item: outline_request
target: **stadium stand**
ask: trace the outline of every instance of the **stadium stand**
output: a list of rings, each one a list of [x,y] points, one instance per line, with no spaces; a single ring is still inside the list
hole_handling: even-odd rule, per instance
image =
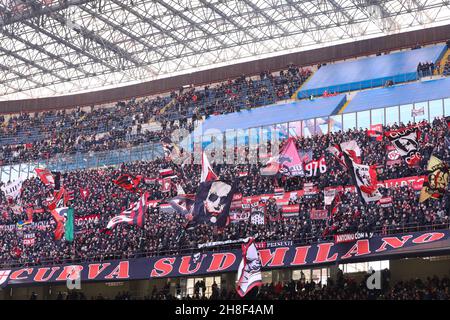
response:
[[[119,158],[115,166],[75,167],[61,170],[61,180],[66,190],[73,193],[68,202],[76,213],[75,242],[55,240],[55,220],[48,206],[57,188],[43,182],[28,170],[21,187],[20,202],[15,203],[0,191],[0,266],[4,269],[60,265],[91,262],[187,255],[191,256],[216,250],[201,247],[209,243],[233,241],[256,236],[260,242],[290,241],[294,244],[307,246],[333,242],[338,235],[366,233],[378,236],[396,236],[408,233],[448,230],[450,225],[450,194],[442,189],[442,198],[420,203],[418,196],[428,173],[428,161],[432,154],[447,164],[450,160],[450,135],[447,104],[449,79],[413,83],[357,92],[348,100],[346,94],[341,94],[289,102],[284,102],[310,75],[310,70],[291,67],[275,76],[264,71],[257,80],[244,77],[202,89],[190,88],[171,93],[166,97],[119,102],[109,107],[98,107],[34,114],[27,113],[1,116],[2,136],[0,140],[1,166],[25,165],[29,162],[75,155],[83,157],[87,154],[101,152],[112,154],[122,149],[146,148],[149,143],[158,144],[179,127],[198,134],[195,124],[202,123],[200,137],[208,139],[208,130],[215,129],[226,137],[227,130],[257,130],[262,135],[266,126],[281,137],[280,150],[290,141],[294,141],[296,148],[309,156],[310,161],[321,159],[327,164],[325,170],[298,177],[267,176],[260,173],[267,163],[259,160],[255,163],[252,157],[263,149],[272,151],[275,146],[260,139],[252,146],[248,138],[241,140],[235,134],[230,144],[209,154],[213,170],[221,181],[236,181],[236,193],[245,198],[252,198],[265,207],[263,223],[252,221],[242,203],[231,210],[231,216],[238,217],[221,229],[208,224],[190,225],[187,218],[174,211],[168,202],[180,194],[180,186],[186,194],[195,195],[201,182],[202,165],[185,162],[181,164],[165,157],[139,157]],[[264,284],[255,299],[448,299],[449,279],[428,279],[425,283],[413,280],[386,286],[383,291],[370,292],[356,282],[338,276],[336,284],[329,280],[326,286],[306,281]],[[446,46],[435,46],[370,58],[322,67],[305,86],[323,72],[339,75],[346,73],[332,68],[350,67],[349,77],[334,79],[322,78],[321,82],[337,86],[340,81],[381,81],[389,77],[410,77],[407,81],[416,79],[411,70],[412,63],[440,57]],[[390,198],[391,205],[386,207],[377,202],[366,203],[351,186],[355,184],[348,168],[326,150],[331,146],[352,140],[361,147],[361,165],[376,166],[377,188],[383,198]],[[347,130],[345,116],[351,113],[422,102],[439,99],[439,112],[427,113],[420,121],[416,120],[375,123],[370,116],[367,127],[357,122]],[[140,177],[138,187],[153,203],[144,214],[147,218],[141,227],[123,223],[107,229],[108,222],[140,199],[141,194],[127,191],[113,181],[124,174]],[[383,132],[412,128],[417,128],[417,148],[422,156],[416,166],[410,166],[398,156],[392,164],[390,142]],[[324,189],[343,187],[339,203],[324,205]],[[211,286],[211,299],[237,298],[236,291],[219,291]],[[163,289],[145,298],[158,299],[176,299],[177,295]],[[230,153],[237,163],[224,166],[216,160],[221,152]],[[207,299],[199,283],[187,299]],[[171,170],[169,188],[165,189],[161,171]],[[298,206],[294,216],[287,216],[283,210],[286,205]],[[317,219],[310,217],[315,210],[326,210],[327,218]],[[371,125],[381,124],[380,139],[374,139]],[[362,66],[369,71],[366,78],[356,78],[356,70]],[[389,66],[400,62],[394,74],[383,73]],[[133,299],[132,293],[120,293],[116,299]],[[318,189],[312,195],[304,193],[311,184]],[[83,295],[71,292],[67,299],[82,299]],[[344,115],[344,120],[333,125],[331,119]],[[239,245],[220,246],[235,250]],[[0,186],[5,187],[7,181],[2,178]],[[23,224],[30,219],[30,211],[33,223]]]
[[[310,119],[318,117],[327,117],[336,113],[340,110],[347,100],[345,95],[332,96],[334,97],[320,98],[312,100],[304,100],[258,108],[259,109],[246,110],[239,113],[235,113],[219,116],[213,116],[207,119],[203,122],[201,127],[203,132],[197,134],[207,135],[207,130],[213,129],[222,132],[235,129],[245,129],[295,121]]]
[[[282,219],[281,209],[276,206],[271,209],[277,222],[263,225],[249,225],[247,221],[233,223],[222,232],[214,234],[212,227],[205,225],[184,233],[185,218],[158,207],[150,211],[145,227],[141,229],[126,225],[118,225],[111,236],[103,232],[107,223],[112,217],[138,199],[138,195],[123,190],[111,181],[123,172],[150,178],[157,178],[161,169],[171,167],[187,194],[195,194],[200,178],[200,165],[179,166],[161,159],[149,162],[145,161],[121,164],[120,168],[107,168],[95,170],[80,170],[64,173],[63,178],[65,186],[76,194],[73,205],[79,217],[100,215],[95,223],[90,220],[81,223],[82,230],[75,243],[55,241],[53,237],[54,225],[49,212],[35,215],[36,221],[50,221],[40,230],[35,232],[36,239],[34,246],[24,246],[14,240],[22,230],[13,228],[17,223],[27,219],[27,212],[14,212],[2,195],[3,208],[0,220],[2,225],[0,245],[5,249],[0,254],[0,264],[5,265],[33,265],[52,262],[67,262],[81,260],[109,259],[139,255],[173,253],[183,249],[191,250],[202,243],[238,238],[259,234],[262,240],[275,240],[292,239],[300,243],[324,240],[337,233],[368,231],[393,233],[403,230],[420,230],[424,228],[436,228],[449,226],[450,199],[448,193],[442,201],[419,204],[414,190],[409,187],[386,189],[382,193],[393,197],[396,210],[382,209],[375,203],[365,206],[356,193],[345,193],[342,205],[331,220],[309,220],[310,209],[322,207],[323,195],[302,201],[300,197],[292,203],[301,203],[300,214],[297,218]],[[232,150],[236,156],[244,157],[243,165],[219,166],[214,168],[222,179],[231,180],[241,172],[248,174],[240,180],[238,192],[246,196],[273,194],[277,185],[282,186],[286,192],[297,190],[309,182],[315,182],[321,191],[328,186],[343,186],[352,184],[349,175],[334,158],[324,151],[330,143],[338,143],[354,138],[362,148],[365,164],[380,164],[378,181],[424,175],[427,161],[432,152],[445,162],[450,160],[447,138],[449,134],[446,122],[441,118],[427,124],[423,123],[420,145],[424,158],[419,167],[411,168],[404,163],[393,165],[387,165],[387,139],[373,142],[365,130],[344,132],[297,139],[298,148],[302,150],[311,149],[314,160],[326,155],[327,172],[313,177],[298,177],[287,180],[280,177],[276,180],[258,174],[262,164],[248,165],[248,149]],[[45,206],[45,199],[53,188],[44,186],[38,178],[32,178],[24,181],[21,199],[25,207],[41,208]],[[151,193],[151,199],[166,201],[176,195],[176,190],[172,188],[169,192],[163,192],[159,183],[149,182],[139,186]],[[86,200],[81,195],[80,188],[89,190],[90,195]]]
[[[22,163],[37,160],[53,158],[57,154],[68,154],[109,151],[136,146],[140,144],[159,141],[162,136],[168,134],[167,129],[173,125],[169,124],[178,119],[182,121],[176,127],[185,127],[192,132],[193,126],[185,121],[187,117],[199,118],[213,114],[220,114],[233,112],[242,108],[253,108],[287,99],[292,93],[310,74],[310,69],[300,69],[292,65],[275,75],[262,71],[259,81],[244,77],[216,85],[207,86],[202,90],[191,89],[187,90],[181,89],[179,93],[172,92],[169,96],[120,102],[109,108],[102,107],[64,111],[52,111],[36,114],[25,113],[18,115],[0,116],[0,126],[2,134],[0,141],[0,164]],[[149,130],[144,126],[156,117],[163,125],[157,131]],[[170,108],[164,108],[169,104]],[[81,159],[86,157],[82,154]]]
[[[447,78],[441,79],[393,86],[388,88],[378,88],[371,90],[365,90],[357,93],[348,104],[345,109],[340,111],[347,113],[393,106],[410,104],[427,101],[447,98],[450,87],[450,79]]]
[[[398,83],[416,80],[418,78],[417,69],[418,64],[422,62],[438,62],[447,50],[446,45],[437,45],[413,50],[408,50],[395,53],[359,59],[353,61],[332,63],[322,66],[301,88],[298,92],[298,98],[305,98],[311,96],[321,96],[325,91],[332,92],[345,92],[358,90],[380,86],[384,86],[386,81],[390,80],[394,83]]]

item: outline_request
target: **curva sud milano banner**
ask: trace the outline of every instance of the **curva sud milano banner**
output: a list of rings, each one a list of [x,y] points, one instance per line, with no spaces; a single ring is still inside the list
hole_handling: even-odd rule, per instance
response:
[[[241,259],[241,249],[235,249],[230,251],[208,252],[198,254],[175,256],[164,256],[77,264],[39,267],[28,267],[0,270],[0,283],[2,287],[26,284],[64,283],[69,279],[74,280],[81,277],[81,281],[92,281],[137,280],[170,277],[207,275],[215,273],[236,272]],[[268,242],[260,242],[257,246],[260,253],[263,270],[286,268],[293,268],[312,267],[319,265],[353,262],[357,261],[386,259],[427,254],[441,254],[450,252],[450,230],[440,230],[436,231],[408,233],[400,235],[376,236],[369,238],[360,238],[354,241],[341,243],[327,242],[301,246],[295,245],[290,241]]]

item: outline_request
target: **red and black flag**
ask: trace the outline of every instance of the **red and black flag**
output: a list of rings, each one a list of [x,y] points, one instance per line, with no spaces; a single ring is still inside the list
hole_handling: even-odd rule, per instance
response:
[[[116,225],[120,223],[127,223],[132,225],[136,225],[142,228],[145,222],[145,214],[147,210],[148,206],[148,197],[149,195],[147,191],[140,197],[139,201],[132,203],[130,207],[122,212],[118,215],[114,217],[108,222],[107,229],[112,229]]]
[[[262,286],[262,276],[261,269],[262,267],[260,255],[255,245],[253,238],[247,238],[242,245],[242,259],[239,265],[238,270],[238,278],[236,290],[240,297],[243,297],[254,288],[257,287]]]
[[[53,176],[51,172],[47,169],[45,169],[35,168],[35,171],[38,176],[40,179],[44,184],[44,185],[49,186],[55,187],[55,181]]]
[[[376,167],[375,165],[365,165],[361,164],[360,149],[356,142],[352,142],[347,149],[347,151],[344,151],[346,149],[341,142],[341,147],[343,151],[345,160],[347,168],[349,168],[349,171],[352,178],[357,191],[363,201],[367,203],[380,200],[382,196],[378,189],[378,185]]]
[[[336,190],[336,193],[331,203],[329,217],[331,218],[338,212],[339,206],[340,206],[342,202],[341,198],[342,192]]]
[[[411,126],[404,128],[385,132],[385,135],[396,149],[397,151],[406,162],[409,166],[413,166],[418,165],[422,158],[421,152],[420,154],[419,149],[419,143],[420,131],[418,126]]]
[[[142,176],[138,176],[136,177],[132,175],[128,174],[122,174],[117,180],[113,180],[114,183],[123,188],[134,193],[135,193],[141,190],[139,189],[138,188],[138,184],[139,185],[142,178]]]
[[[64,188],[60,188],[59,191],[54,191],[53,198],[50,197],[48,200],[48,204],[47,206],[49,210],[53,210],[59,207],[65,206],[67,200],[66,191]]]
[[[63,235],[64,235],[65,227],[64,225],[65,221],[65,217],[64,217],[67,213],[68,208],[66,207],[60,207],[62,208],[57,208],[51,209],[51,214],[54,219],[56,223],[56,227],[54,231],[55,240],[61,240]]]
[[[367,135],[372,139],[378,141],[382,141],[383,135],[383,127],[381,124],[378,124],[374,125],[370,125],[370,129],[368,130],[367,131]]]
[[[54,185],[55,183],[54,189],[56,190],[60,190],[61,186],[61,173],[56,171],[52,171],[51,174],[53,175],[54,179]]]
[[[195,201],[195,195],[193,194],[180,194],[170,200],[169,201],[170,206],[175,210],[175,212],[187,218],[190,215],[192,215],[194,205]]]
[[[342,151],[341,147],[338,143],[327,148],[327,151],[331,153],[343,167],[343,168],[347,169],[347,164],[346,166],[344,155]]]

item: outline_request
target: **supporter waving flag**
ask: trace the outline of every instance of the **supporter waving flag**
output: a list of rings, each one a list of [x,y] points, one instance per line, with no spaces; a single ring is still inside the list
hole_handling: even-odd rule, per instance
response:
[[[244,297],[252,289],[259,286],[262,286],[261,261],[259,253],[254,243],[254,238],[247,238],[242,245],[242,259],[240,264],[238,268],[238,277],[236,289],[240,297]]]
[[[426,182],[424,182],[423,187],[420,194],[419,202],[423,202],[429,199],[429,198],[438,199],[442,198],[447,188],[449,181],[449,166],[438,158],[432,155],[428,163],[427,168],[428,173],[428,178]]]
[[[139,176],[136,177],[132,175],[128,174],[122,174],[117,180],[113,180],[114,183],[119,186],[125,189],[134,193],[138,192],[139,191],[138,186],[142,178],[143,177]]]
[[[145,213],[148,207],[148,192],[146,192],[140,197],[139,201],[132,203],[130,207],[122,212],[117,216],[113,217],[108,223],[106,228],[111,229],[119,223],[126,223],[136,225],[143,228],[145,221]]]
[[[204,223],[217,226],[217,227],[222,228],[229,224],[229,214],[231,203],[235,192],[237,188],[237,180],[232,184],[216,180],[214,181],[209,181],[201,182],[196,195],[193,212],[193,224],[200,224]]]
[[[35,168],[35,171],[38,176],[40,179],[44,184],[44,185],[49,186],[55,187],[55,181],[53,176],[51,172],[47,169],[45,169]]]
[[[422,158],[422,156],[419,151],[419,145],[418,140],[420,136],[420,132],[418,126],[411,126],[404,128],[385,132],[386,136],[401,156],[406,162],[410,166],[415,166],[419,164]]]

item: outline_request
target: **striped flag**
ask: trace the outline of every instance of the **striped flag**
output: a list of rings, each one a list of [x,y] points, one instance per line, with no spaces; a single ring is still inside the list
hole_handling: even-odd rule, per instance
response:
[[[119,223],[126,223],[136,225],[140,227],[144,227],[145,217],[145,213],[148,207],[148,192],[146,192],[140,197],[139,201],[135,202],[127,209],[122,212],[117,216],[113,217],[108,223],[106,228],[111,229]]]

